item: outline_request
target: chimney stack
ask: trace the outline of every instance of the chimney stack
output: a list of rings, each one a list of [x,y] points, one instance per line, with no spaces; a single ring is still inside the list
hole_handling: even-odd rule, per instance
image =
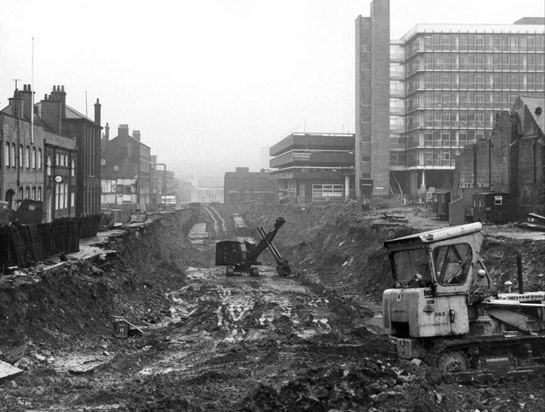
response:
[[[66,117],[65,116],[66,100],[66,94],[64,90],[64,86],[56,85],[58,86],[53,86],[53,90],[50,95],[50,99],[55,101],[60,102],[60,111],[61,119]]]
[[[103,143],[100,150],[104,152],[108,145],[109,141],[109,134],[110,130],[109,123],[106,123],[105,127],[104,128],[103,139]]]
[[[14,92],[14,96],[11,98],[9,98],[10,106],[12,106],[12,114],[17,118],[22,119],[24,114],[23,112],[24,106],[24,102],[22,93],[20,90],[16,89]]]
[[[33,92],[30,84],[25,84],[23,87],[22,95],[23,99],[23,113],[24,117],[30,121],[31,121],[31,117],[33,114],[33,96],[34,92]]]
[[[118,127],[118,136],[123,136],[127,137],[129,135],[129,131],[128,124],[120,124]]]
[[[41,103],[41,116],[44,122],[51,128],[53,132],[60,134],[61,130],[62,121],[61,112],[62,102],[57,100],[53,98],[53,95],[56,91],[56,86],[54,86],[53,92],[49,97],[46,93]]]
[[[137,140],[138,141],[140,141],[141,137],[141,134],[139,130],[134,130],[133,133],[133,138]]]
[[[94,122],[99,125],[101,124],[101,105],[98,98],[95,104],[94,105]]]

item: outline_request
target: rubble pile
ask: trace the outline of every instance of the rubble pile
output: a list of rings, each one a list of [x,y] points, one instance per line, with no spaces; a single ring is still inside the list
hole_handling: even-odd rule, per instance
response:
[[[214,205],[232,232],[232,212],[244,217],[249,226],[270,226],[281,215],[287,222],[275,240],[278,250],[289,259],[294,275],[288,278],[276,277],[272,257],[264,253],[259,278],[227,278],[223,268],[213,268],[214,240],[225,234],[215,234],[210,214],[191,209],[164,215],[150,223],[131,226],[101,246],[116,253],[77,260],[43,262],[41,266],[0,278],[0,357],[24,371],[15,378],[0,382],[0,409],[4,411],[54,410],[63,411],[299,411],[489,411],[540,411],[545,401],[544,381],[499,383],[497,387],[444,384],[436,369],[418,360],[398,360],[390,339],[379,333],[381,292],[392,280],[384,271],[382,241],[425,229],[438,223],[426,218],[423,210],[396,205],[387,215],[405,215],[401,222],[384,222],[384,209],[364,211],[352,204],[311,207],[248,205],[238,207]],[[516,260],[510,260],[515,250],[522,250],[527,290],[542,290],[544,242],[531,242],[508,238],[486,227],[483,257],[499,283],[509,279],[516,283]],[[205,222],[211,237],[201,245],[192,245],[187,236],[192,226]],[[116,334],[114,319],[135,327],[139,333]]]

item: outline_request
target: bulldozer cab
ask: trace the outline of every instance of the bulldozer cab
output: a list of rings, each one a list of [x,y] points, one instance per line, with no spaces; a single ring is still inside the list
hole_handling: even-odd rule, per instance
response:
[[[481,223],[474,223],[426,232],[386,241],[384,246],[388,249],[394,282],[393,288],[385,290],[383,296],[383,310],[386,333],[414,337],[423,337],[467,334],[469,330],[469,322],[474,316],[470,303],[477,300],[477,292],[490,293],[493,284],[480,258],[479,252],[482,242]]]
[[[385,242],[385,247],[389,249],[390,262],[394,279],[394,288],[418,288],[427,287],[432,288],[435,295],[459,293],[464,294],[476,288],[489,290],[493,289],[494,285],[479,256],[480,247],[482,243],[481,223],[470,224],[436,230],[408,236]]]

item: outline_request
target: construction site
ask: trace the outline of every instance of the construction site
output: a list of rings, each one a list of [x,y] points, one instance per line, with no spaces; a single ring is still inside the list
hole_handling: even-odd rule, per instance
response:
[[[475,307],[484,302],[499,313],[506,307],[503,292],[518,296],[516,317],[528,306],[533,312],[532,319],[508,332],[525,332],[536,344],[517,338],[526,352],[520,361],[502,352],[487,355],[485,346],[479,347],[481,359],[467,342],[456,352],[464,355],[437,362],[409,347],[409,356],[400,356],[400,342],[412,342],[413,329],[399,331],[400,297],[424,289],[426,310],[444,316],[452,326],[461,320],[453,309],[429,309],[451,295],[419,275],[401,281],[399,267],[395,283],[388,256],[417,243],[419,248],[448,244],[448,231],[420,236],[416,235],[449,227],[423,204],[405,205],[376,201],[363,207],[355,202],[309,205],[271,205],[251,203],[243,205],[195,204],[188,208],[150,215],[146,221],[100,230],[96,236],[81,240],[77,252],[57,254],[23,268],[14,268],[0,278],[0,410],[13,412],[64,411],[189,411],[194,412],[225,411],[358,411],[427,411],[542,411],[545,403],[544,366],[541,341],[545,284],[545,232],[520,228],[514,223],[495,225],[473,223],[453,236],[480,236],[471,255],[486,266],[486,278],[473,263],[476,280],[490,278],[488,286],[498,288],[494,295],[472,290],[465,300]],[[411,280],[421,284],[421,289],[411,289]],[[445,379],[445,372],[453,372],[454,379]],[[520,296],[533,296],[530,304]],[[384,307],[397,309],[385,314]]]

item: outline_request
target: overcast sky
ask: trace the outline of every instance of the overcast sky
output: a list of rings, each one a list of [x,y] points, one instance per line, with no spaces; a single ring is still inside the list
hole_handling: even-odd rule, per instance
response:
[[[102,105],[102,125],[110,124],[110,137],[116,137],[118,124],[128,124],[131,132],[140,129],[143,143],[177,174],[212,174],[220,176],[240,165],[256,172],[262,166],[262,148],[275,143],[293,131],[338,133],[354,132],[355,60],[355,20],[358,15],[369,16],[371,0],[156,0],[0,0],[0,108],[6,107],[14,89],[14,79],[20,79],[19,85],[31,82],[33,73],[37,102],[52,90],[52,85],[65,85],[68,105],[93,118],[93,105],[98,97]],[[545,16],[544,0],[494,0],[391,0],[391,39],[398,39],[418,23],[474,23],[509,24],[525,16]],[[34,71],[32,65],[34,43]]]

